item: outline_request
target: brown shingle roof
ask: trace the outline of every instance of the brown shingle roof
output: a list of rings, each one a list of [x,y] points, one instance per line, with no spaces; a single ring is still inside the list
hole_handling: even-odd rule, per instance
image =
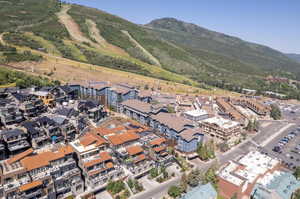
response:
[[[131,141],[137,140],[141,137],[135,133],[127,132],[125,133],[123,133],[116,135],[109,136],[108,139],[112,144],[116,146],[116,145],[120,145]]]
[[[122,101],[122,105],[129,107],[137,111],[144,113],[150,113],[152,109],[151,106],[151,104],[144,102],[134,99],[130,99],[132,100],[127,100],[123,102]]]
[[[140,92],[139,90],[138,96],[143,98],[144,97],[151,97],[152,95],[152,91],[148,90],[141,90]]]
[[[104,162],[108,160],[111,160],[112,158],[109,154],[108,152],[102,152],[99,154],[99,158],[89,161],[84,163],[84,167],[86,168],[94,165],[100,163]]]
[[[229,198],[228,199],[232,198],[232,197],[236,192],[239,196],[240,195],[241,189],[241,187],[239,187],[227,181],[222,178],[219,178],[218,176],[218,186],[220,191],[220,195],[225,198]]]
[[[217,98],[216,101],[218,105],[222,108],[224,112],[228,113],[234,120],[238,120],[239,121],[245,117],[233,107],[235,106],[231,105],[228,101],[227,103],[223,98]]]
[[[30,171],[35,169],[44,167],[49,165],[51,161],[57,160],[66,157],[64,156],[73,152],[73,150],[70,146],[66,146],[59,149],[58,151],[54,152],[49,151],[45,152],[32,156],[26,157],[24,158],[20,161],[23,166],[24,167],[25,167],[27,171]]]
[[[166,149],[166,147],[164,146],[159,146],[161,147],[156,147],[152,149],[157,153],[158,153]]]
[[[33,149],[31,148],[27,150],[17,155],[16,155],[9,159],[7,161],[8,164],[12,164],[20,160],[29,155],[33,153]]]
[[[143,152],[143,148],[140,146],[129,146],[131,147],[127,147],[126,150],[129,154],[130,155],[132,156],[140,153]]]
[[[166,142],[166,139],[162,137],[158,138],[157,138],[151,141],[150,140],[150,145],[153,146],[158,145],[158,146]]]
[[[107,143],[105,139],[99,136],[92,133],[87,133],[87,134],[80,138],[80,142],[83,146],[87,147],[86,146],[93,144],[96,144],[96,146],[99,146],[104,144]]]
[[[33,181],[29,183],[23,185],[19,187],[19,190],[22,191],[26,191],[41,185],[43,184],[41,180],[36,180],[38,181]]]
[[[109,162],[105,164],[105,168],[101,168],[93,171],[88,172],[89,177],[90,176],[95,175],[104,171],[110,169],[114,167],[114,164],[111,162]]]
[[[188,120],[182,117],[177,117],[176,115],[168,113],[161,112],[156,115],[151,116],[154,120],[158,121],[158,122],[167,126],[171,129],[173,129],[177,131],[178,132],[182,131],[185,127],[184,126],[192,123]]]
[[[138,155],[137,159],[133,162],[136,163],[137,163],[146,159],[146,158],[145,154],[140,154],[141,155]]]
[[[122,95],[126,94],[132,90],[132,89],[127,88],[118,86],[114,87],[111,89],[113,90],[119,94],[123,94]]]
[[[194,128],[196,129],[187,129],[183,131],[179,134],[181,137],[183,139],[189,142],[190,141],[195,138],[195,134],[199,133],[200,134],[202,133],[202,129],[198,128]]]
[[[118,126],[118,127],[110,129],[106,128],[101,128],[101,127],[96,129],[97,133],[98,133],[102,136],[113,134],[118,133],[118,132],[126,130],[126,127],[124,126]]]
[[[67,155],[73,153],[74,153],[74,149],[69,145],[62,147],[58,149],[59,152],[64,154]]]
[[[40,155],[34,155],[36,156],[27,157],[23,159],[20,161],[24,168],[26,168],[27,171],[29,171],[39,168],[45,167],[49,165],[49,161],[47,159],[43,159],[45,158],[38,156]]]

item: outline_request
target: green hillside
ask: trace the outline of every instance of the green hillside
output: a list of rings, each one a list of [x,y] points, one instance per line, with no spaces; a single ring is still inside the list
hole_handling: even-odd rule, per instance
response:
[[[281,53],[268,47],[244,41],[238,38],[205,29],[196,25],[184,22],[171,18],[166,18],[155,20],[146,25],[137,25],[119,17],[96,9],[78,5],[67,5],[55,0],[13,0],[9,1],[1,1],[0,14],[6,20],[1,20],[0,27],[1,39],[8,45],[12,47],[25,47],[74,60],[93,64],[176,82],[203,87],[210,85],[235,91],[239,91],[243,88],[250,88],[262,91],[271,90],[289,95],[296,93],[298,95],[298,89],[291,85],[270,84],[263,79],[268,75],[287,77],[293,79],[300,80],[300,64]]]
[[[300,54],[296,54],[290,53],[291,54],[286,54],[286,56],[290,58],[291,59],[292,59],[297,62],[300,63]]]

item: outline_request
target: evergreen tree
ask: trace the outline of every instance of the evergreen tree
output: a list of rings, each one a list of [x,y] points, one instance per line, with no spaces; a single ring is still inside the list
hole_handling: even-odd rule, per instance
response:
[[[280,109],[277,105],[273,104],[271,106],[271,110],[270,115],[274,120],[278,120],[281,119],[281,113]]]

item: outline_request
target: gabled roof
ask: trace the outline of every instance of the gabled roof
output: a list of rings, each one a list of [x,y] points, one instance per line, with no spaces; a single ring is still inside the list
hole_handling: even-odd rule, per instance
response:
[[[62,86],[58,86],[67,94],[73,91],[72,90],[68,85],[64,85]]]
[[[125,132],[127,133],[123,133],[114,135],[108,137],[108,139],[111,143],[112,144],[116,146],[116,145],[120,145],[128,142],[137,140],[141,137],[135,133]]]
[[[25,157],[33,153],[33,149],[31,148],[23,152],[18,154],[7,160],[8,165],[9,164],[12,164],[18,161],[19,161]]]
[[[154,146],[157,145],[159,146],[160,145],[166,142],[166,139],[162,137],[158,138],[155,139],[150,141],[150,145]]]
[[[89,100],[85,101],[83,100],[78,103],[78,108],[85,107],[83,108],[91,109],[96,108],[99,104],[99,103],[95,101]]]
[[[30,134],[39,133],[39,131],[34,128],[37,127],[38,127],[38,123],[34,121],[26,121],[21,125],[25,127]]]
[[[99,155],[99,157],[95,159],[84,163],[84,167],[87,168],[94,165],[110,160],[112,160],[112,158],[108,152],[101,152]]]
[[[6,130],[0,131],[0,135],[1,133],[3,137],[7,139],[11,138],[12,137],[18,136],[24,134],[26,134],[23,130],[19,129],[14,129],[10,130]]]
[[[142,98],[149,97],[153,96],[152,95],[152,91],[148,90],[141,90],[140,92],[139,90],[138,96]]]
[[[38,181],[33,181],[31,182],[20,186],[19,189],[21,191],[26,191],[31,189],[42,185],[44,183],[40,180],[36,180]]]
[[[111,162],[107,162],[109,163],[106,163],[104,168],[99,168],[101,169],[94,170],[90,172],[88,172],[89,177],[90,176],[95,175],[102,172],[112,168],[114,167],[114,164]]]
[[[155,115],[152,115],[151,118],[166,126],[171,129],[173,129],[178,132],[182,131],[185,127],[185,125],[191,125],[191,121],[188,120],[182,117],[177,117],[176,115],[168,113],[161,112]]]
[[[29,99],[30,97],[30,95],[25,93],[12,93],[12,96],[16,99],[21,102],[23,102]]]
[[[117,133],[121,131],[127,130],[125,126],[118,126],[118,127],[110,129],[106,128],[98,128],[96,129],[97,133],[98,133],[102,136],[104,136]]]
[[[126,148],[126,150],[128,153],[128,154],[132,156],[140,153],[143,152],[143,148],[141,146],[135,145],[137,146],[131,146]]]
[[[29,171],[39,168],[45,167],[49,165],[49,161],[46,159],[42,158],[38,155],[34,155],[36,156],[26,157],[20,161],[23,167],[28,171]]]
[[[164,146],[159,146],[161,147],[156,147],[152,149],[157,153],[158,153],[165,150],[167,148]]]
[[[70,146],[66,146],[59,149],[55,152],[47,151],[33,156],[29,156],[22,159],[20,161],[24,168],[26,168],[27,171],[30,171],[39,168],[45,167],[51,164],[49,162],[64,158],[67,155],[73,152],[73,150]]]
[[[88,133],[82,137],[81,137],[79,141],[80,141],[80,145],[81,144],[85,147],[89,145],[94,144],[97,146],[99,146],[107,143],[107,141],[103,138],[90,132]]]
[[[137,159],[135,159],[134,163],[137,163],[146,159],[146,158],[145,154],[141,154],[137,156]]]
[[[40,123],[41,125],[45,124],[53,126],[53,125],[57,125],[56,124],[53,120],[46,116],[42,116],[44,117],[39,117],[36,121]]]
[[[190,141],[197,138],[195,136],[198,134],[203,134],[202,131],[203,133],[202,129],[198,128],[192,129],[188,128],[190,129],[186,129],[179,134],[180,137],[185,140],[189,142]]]
[[[129,99],[131,100],[127,100],[121,103],[124,106],[126,106],[137,111],[148,114],[151,112],[152,108],[151,109],[151,104],[144,102],[134,99]]]
[[[71,115],[75,114],[76,111],[72,108],[67,108],[63,107],[61,108],[60,108],[56,110],[56,114],[68,117],[73,116]]]
[[[63,147],[60,147],[58,150],[59,152],[65,154],[66,155],[74,153],[74,152],[73,148],[69,145]]]

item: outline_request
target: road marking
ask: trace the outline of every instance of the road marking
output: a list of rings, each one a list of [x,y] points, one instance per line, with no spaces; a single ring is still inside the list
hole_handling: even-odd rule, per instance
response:
[[[265,146],[270,142],[276,137],[279,135],[284,131],[294,125],[295,125],[294,123],[291,123],[287,124],[287,125],[283,127],[275,133],[272,135],[267,139],[263,142],[262,142],[261,146],[263,147]]]
[[[261,127],[265,128],[266,127],[270,125],[271,123],[272,122],[268,122],[261,124]]]

